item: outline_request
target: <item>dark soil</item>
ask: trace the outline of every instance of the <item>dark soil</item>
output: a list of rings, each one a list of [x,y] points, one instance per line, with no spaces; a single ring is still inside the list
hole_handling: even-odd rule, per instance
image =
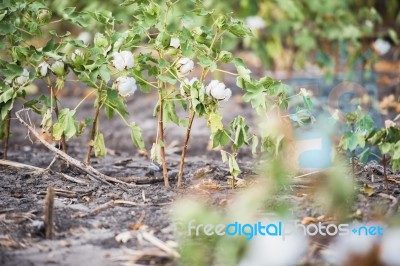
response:
[[[53,171],[42,173],[12,167],[0,166],[0,265],[120,265],[127,262],[152,265],[173,265],[178,263],[174,260],[164,256],[154,256],[160,250],[148,241],[144,241],[140,235],[142,231],[150,232],[169,246],[176,249],[177,241],[171,217],[171,205],[174,201],[187,195],[206,195],[205,200],[214,205],[220,205],[221,201],[227,200],[237,192],[228,187],[226,180],[229,175],[227,167],[221,162],[219,152],[208,150],[209,130],[204,119],[197,119],[194,124],[185,171],[185,189],[176,189],[176,178],[184,129],[170,125],[167,130],[168,166],[173,189],[166,189],[162,183],[110,186],[101,185],[88,179],[74,168],[65,169],[65,165],[59,161],[52,167]],[[94,167],[103,173],[115,177],[133,176],[138,177],[161,177],[162,173],[157,165],[152,165],[149,159],[138,154],[131,143],[129,131],[118,118],[111,121],[104,119],[100,126],[105,135],[106,144],[109,148],[108,157],[101,159],[93,159],[92,163]],[[360,210],[363,214],[362,220],[368,221],[387,214],[393,201],[380,195],[384,191],[381,167],[377,163],[366,166],[359,166],[357,172],[357,183],[360,188],[367,184],[375,189],[371,197],[360,191],[353,209],[354,213]],[[26,130],[20,126],[17,120],[12,120],[13,133],[9,156],[9,160],[44,168],[52,161],[54,155],[35,142],[32,143]],[[158,99],[153,95],[135,94],[128,102],[129,116],[128,121],[136,121],[143,130],[147,148],[155,139],[157,121],[152,115],[152,108]],[[75,192],[73,197],[57,195],[55,201],[55,221],[56,235],[54,240],[44,240],[43,217],[44,198],[46,189],[50,187]],[[287,199],[299,208],[296,214],[299,219],[308,216],[315,217],[324,214],[307,194],[308,188],[304,182],[293,186],[294,192]],[[242,115],[253,124],[257,123],[254,111],[234,96],[231,102],[223,104],[222,112],[226,123],[238,114]],[[81,161],[86,151],[87,135],[69,142],[69,154]],[[253,178],[252,165],[252,158],[246,150],[238,157],[244,172],[240,177],[246,180]],[[128,231],[142,218],[139,230],[132,230],[132,238],[126,243],[117,242],[115,238],[118,234]],[[92,98],[81,106],[80,119],[90,117],[94,114]],[[399,197],[400,191],[399,176],[392,174],[393,179],[390,183],[390,194],[395,197]],[[77,184],[64,179],[55,173],[60,171],[86,181],[88,185]],[[124,200],[137,205],[120,204],[94,213],[95,209],[114,200]],[[73,108],[79,101],[79,97],[72,95],[72,88],[71,95],[62,96],[66,107]],[[318,254],[314,254],[310,262],[319,263]],[[213,188],[201,185],[210,180],[214,186]],[[38,126],[38,118],[32,115],[32,120]],[[314,243],[324,242],[317,238]],[[375,178],[371,180],[372,173]]]

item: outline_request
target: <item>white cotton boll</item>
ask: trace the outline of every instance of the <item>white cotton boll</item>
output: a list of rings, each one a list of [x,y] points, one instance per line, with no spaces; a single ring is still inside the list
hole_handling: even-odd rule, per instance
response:
[[[192,87],[195,82],[199,82],[198,78],[193,78],[190,80],[186,78],[185,78],[183,82],[184,83],[181,83],[180,87],[180,91],[181,95],[185,97],[185,96],[189,96],[188,95],[185,91],[185,86]]]
[[[212,80],[206,88],[206,94],[218,100],[227,101],[231,97],[232,93],[232,91],[228,88],[226,88],[225,84],[216,80]]]
[[[121,51],[121,53],[119,54],[121,54],[123,59],[125,63],[125,67],[128,69],[133,67],[134,65],[134,58],[133,54],[129,51]]]
[[[29,81],[29,74],[28,70],[24,69],[22,75],[17,78],[15,79],[17,80],[15,80],[18,85],[22,85]]]
[[[222,83],[219,83],[219,84],[212,88],[211,91],[211,96],[218,100],[223,100],[225,97],[225,90],[226,86]]]
[[[177,50],[180,46],[180,40],[177,38],[171,38],[170,45],[170,46],[176,48]]]
[[[46,76],[48,72],[48,68],[50,67],[48,63],[47,62],[43,62],[39,64],[38,69],[39,67],[39,72],[42,77],[45,77]]]
[[[117,52],[115,52],[113,53],[113,57],[114,59],[112,61],[114,66],[117,70],[122,71],[125,67],[125,63],[123,58],[121,54]]]
[[[211,96],[211,89],[218,85],[219,83],[219,81],[217,80],[212,80],[206,88],[206,94],[209,96]]]
[[[400,241],[400,229],[392,229],[387,231],[386,231],[382,240],[381,247],[380,258],[381,260],[385,265],[392,266],[400,265],[400,257],[399,253]]]
[[[225,101],[225,102],[229,100],[232,95],[232,93],[231,89],[227,88],[225,91],[225,97],[223,101]]]
[[[266,23],[265,23],[264,19],[258,16],[251,16],[246,18],[245,22],[248,27],[254,31],[257,31],[265,28],[266,27]]]
[[[112,60],[114,66],[117,70],[121,71],[125,69],[126,68],[128,69],[133,67],[134,65],[134,59],[133,54],[129,51],[124,51],[120,52],[114,52],[113,55],[114,60]]]
[[[92,38],[92,37],[91,33],[84,31],[85,32],[81,32],[78,36],[77,39],[83,41],[83,43],[87,45],[88,44],[91,42]]]
[[[73,62],[78,65],[84,63],[84,57],[85,57],[83,52],[78,49],[77,49],[72,53],[71,58],[72,62]]]
[[[383,55],[387,53],[391,48],[391,47],[390,43],[382,39],[377,39],[373,44],[374,49],[378,52],[379,55]]]
[[[387,129],[391,127],[395,127],[396,125],[396,123],[391,120],[385,120],[385,128]]]
[[[376,236],[372,236],[360,235],[351,233],[348,235],[341,235],[336,237],[334,242],[328,247],[329,253],[325,254],[324,256],[328,263],[336,265],[342,265],[353,255],[361,255],[366,254],[371,251],[376,241]]]
[[[300,94],[302,96],[307,97],[311,96],[311,93],[307,90],[305,88],[301,88],[300,91],[299,95]]]
[[[297,265],[306,252],[308,245],[308,240],[303,234],[293,234],[288,236],[287,235],[283,241],[281,236],[255,236],[250,242],[246,255],[238,265],[241,266],[262,266],[267,265],[280,266]]]
[[[120,95],[124,97],[134,94],[134,93],[137,89],[137,87],[136,80],[132,77],[119,77],[116,81],[116,86],[118,90]]]
[[[192,71],[194,67],[194,63],[191,59],[187,58],[182,58],[177,62],[177,66],[181,74],[185,75]]]

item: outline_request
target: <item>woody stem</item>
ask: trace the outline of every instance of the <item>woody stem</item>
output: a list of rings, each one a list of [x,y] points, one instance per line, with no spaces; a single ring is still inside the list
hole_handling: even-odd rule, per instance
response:
[[[178,178],[178,187],[182,187],[183,177],[183,173],[185,158],[191,131],[192,125],[194,120],[195,114],[194,110],[191,110],[189,118],[189,123],[187,129],[185,138],[182,152],[181,156],[180,163]]]
[[[5,137],[4,150],[3,159],[6,160],[7,160],[8,150],[9,143],[10,131],[11,111],[8,111],[6,116],[6,120]]]
[[[90,134],[90,140],[89,140],[87,152],[85,162],[86,164],[90,164],[91,155],[93,147],[93,143],[97,132],[97,128],[100,111],[101,106],[100,97],[101,99],[101,95],[99,92],[99,98],[93,122]]]
[[[158,122],[159,134],[158,139],[161,143],[161,149],[160,147],[161,153],[161,154],[163,173],[164,183],[165,187],[170,187],[168,177],[168,171],[166,163],[165,152],[164,130],[163,117],[163,99],[161,90],[159,90],[159,103],[160,105]]]

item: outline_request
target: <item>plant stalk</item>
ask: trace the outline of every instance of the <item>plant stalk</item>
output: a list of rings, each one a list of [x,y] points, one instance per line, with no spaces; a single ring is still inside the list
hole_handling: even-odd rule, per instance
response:
[[[168,176],[168,171],[166,163],[165,152],[164,130],[163,115],[163,98],[160,90],[159,92],[159,104],[160,102],[159,117],[158,122],[159,136],[158,140],[162,143],[160,150],[161,150],[161,154],[163,173],[164,183],[165,187],[170,187]]]
[[[183,171],[186,153],[190,136],[192,126],[195,115],[194,109],[193,111],[192,109],[190,115],[189,119],[189,123],[187,129],[184,143],[180,161],[180,165],[178,177],[178,188],[182,187],[183,179]]]
[[[57,120],[59,118],[59,114],[58,101],[57,97],[54,91],[53,87],[50,88],[54,99],[55,100],[54,105],[54,109],[56,116]],[[65,133],[63,132],[61,136],[61,148],[64,153],[67,153],[67,146]]]
[[[99,101],[97,106],[90,134],[90,140],[89,140],[87,152],[85,162],[86,164],[90,164],[91,155],[93,148],[93,143],[97,132],[97,128],[100,111],[101,105],[100,100]],[[100,96],[102,95],[99,95],[99,99],[100,99]]]
[[[9,140],[10,134],[11,116],[11,111],[8,111],[6,118],[5,138],[4,148],[3,159],[6,160],[7,160],[8,154]]]
[[[389,191],[388,187],[387,170],[387,159],[385,154],[382,155],[382,160],[384,171],[384,184],[387,195]]]

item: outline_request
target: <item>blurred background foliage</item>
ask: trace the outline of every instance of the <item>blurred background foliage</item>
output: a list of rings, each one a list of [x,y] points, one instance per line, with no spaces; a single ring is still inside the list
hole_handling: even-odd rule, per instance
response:
[[[371,64],[376,58],[376,54],[372,48],[374,42],[379,38],[397,46],[400,21],[400,3],[396,0],[381,1],[377,0],[321,0],[244,0],[222,1],[211,0],[197,1],[179,1],[174,18],[177,23],[183,22],[189,26],[193,20],[203,20],[201,16],[193,18],[185,15],[186,11],[198,8],[200,2],[205,8],[217,10],[216,15],[230,12],[246,21],[249,27],[253,29],[254,38],[241,41],[227,40],[224,44],[231,47],[251,49],[256,53],[265,68],[272,69],[283,69],[291,71],[295,68],[303,70],[310,61],[329,71],[337,71],[344,66],[353,67],[371,68]],[[128,26],[135,8],[134,4],[126,7],[123,3],[132,3],[136,0],[117,1],[119,0],[103,1],[98,0],[82,1],[72,0],[68,1],[56,0],[47,3],[54,14],[62,17],[67,7],[74,6],[77,11],[83,11],[96,12],[96,10],[105,10],[112,13],[116,19],[120,21],[122,27]],[[87,24],[87,30],[94,32],[99,30],[98,23]],[[205,20],[201,22],[205,26],[209,26],[210,21]],[[198,12],[206,12],[200,8]]]

